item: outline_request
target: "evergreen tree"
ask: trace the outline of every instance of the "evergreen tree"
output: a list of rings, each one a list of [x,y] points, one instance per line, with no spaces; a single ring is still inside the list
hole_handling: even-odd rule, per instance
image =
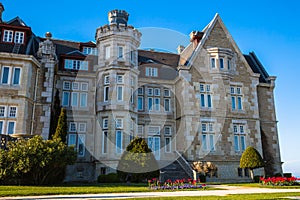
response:
[[[151,150],[148,146],[146,142],[143,138],[134,138],[127,147],[120,160],[117,168],[117,172],[119,176],[122,180],[136,182],[141,182],[147,179],[156,178],[159,176],[159,169],[158,164]]]
[[[55,133],[57,126],[59,116],[61,112],[61,105],[59,97],[59,90],[57,90],[54,98],[54,101],[51,113],[50,131],[50,133],[49,138],[52,138]]]
[[[62,142],[66,143],[67,133],[68,128],[67,126],[67,122],[66,109],[64,108],[62,108],[61,111],[58,121],[58,122],[55,133],[53,137],[53,139],[58,139],[59,137],[62,141]]]
[[[240,160],[240,168],[249,168],[250,170],[250,174],[253,181],[253,169],[264,167],[264,162],[260,154],[255,148],[250,146],[250,147],[247,148],[243,153]]]

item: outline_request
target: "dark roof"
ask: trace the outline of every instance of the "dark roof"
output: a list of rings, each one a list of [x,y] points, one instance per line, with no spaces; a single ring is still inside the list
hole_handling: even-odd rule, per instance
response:
[[[151,51],[142,50],[138,50],[138,60],[139,64],[151,63],[167,65],[170,66],[175,67],[177,68],[179,61],[180,56],[177,54],[161,52]]]
[[[17,16],[18,17],[16,17],[11,20],[5,23],[7,24],[15,26],[19,26],[28,27],[25,23],[21,18]]]
[[[245,58],[251,68],[254,73],[256,73],[260,74],[259,81],[262,83],[270,83],[269,76],[265,69],[257,57],[254,52],[250,52],[249,55],[244,55]]]

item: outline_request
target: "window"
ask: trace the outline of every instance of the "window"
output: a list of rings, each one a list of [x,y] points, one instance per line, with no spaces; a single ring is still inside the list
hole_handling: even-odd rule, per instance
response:
[[[98,53],[98,52],[97,48],[89,47],[83,47],[83,53],[87,55],[97,55]]]
[[[81,132],[86,132],[86,123],[79,123],[78,126],[78,131]]]
[[[172,138],[169,137],[165,138],[165,151],[166,153],[170,153],[171,151],[171,139]]]
[[[16,118],[17,114],[17,107],[9,107],[9,116],[8,117],[12,118]]]
[[[74,107],[78,107],[78,92],[72,92],[71,95],[71,106]]]
[[[139,87],[138,90],[138,95],[143,95],[144,93],[144,91],[142,87]]]
[[[155,112],[156,111],[160,111],[160,98],[154,98],[154,104],[155,102],[154,107]]]
[[[219,58],[220,69],[224,69],[224,59],[223,58]]]
[[[88,83],[81,83],[81,91],[88,91]]]
[[[123,138],[122,131],[118,131],[120,130],[116,131],[116,152],[117,154],[121,154],[122,152],[122,144],[123,140],[122,142]]]
[[[240,87],[236,87],[232,86],[230,88],[231,100],[232,108],[233,112],[235,110],[243,110],[243,105],[242,107],[243,102],[243,98],[242,91]]]
[[[164,96],[166,97],[170,97],[170,90],[169,89],[165,89],[164,92]]]
[[[119,101],[123,101],[123,86],[118,86],[117,89],[117,100]]]
[[[105,49],[105,59],[109,59],[110,57],[110,46],[106,46]]]
[[[246,139],[245,128],[245,124],[233,124],[234,140],[234,148],[236,152],[243,151],[246,149]]]
[[[119,118],[117,118],[116,121],[116,128],[120,128],[119,129],[123,128],[123,119]]]
[[[108,127],[108,118],[104,118],[103,121],[103,126],[102,124],[103,128],[103,129],[107,129]]]
[[[3,123],[5,122],[1,121],[0,122],[0,134],[4,134],[3,131]],[[2,142],[2,141],[1,140],[1,142]]]
[[[24,40],[24,32],[17,32],[19,31],[15,32],[15,35],[14,42],[17,43],[23,44]]]
[[[171,135],[171,126],[165,126],[164,131],[165,134],[167,135]]]
[[[146,67],[146,71],[145,75],[147,76],[156,77],[158,76],[158,69],[156,68],[150,67]]]
[[[213,123],[209,122],[203,122],[201,123],[202,141],[202,150],[205,151],[213,151],[215,150],[215,146],[214,135],[215,135],[214,131],[214,127]]]
[[[154,95],[156,96],[160,96],[160,89],[159,88],[155,88],[154,91]]]
[[[13,74],[13,78],[12,83],[14,85],[19,85],[20,84],[20,80],[21,68],[14,68]]]
[[[153,110],[153,98],[152,97],[148,97],[148,110],[151,111]]]
[[[121,46],[118,46],[118,58],[123,58],[123,49],[125,49]]]
[[[88,68],[88,61],[77,60],[65,59],[64,67],[65,69],[80,70],[86,70],[87,72]]]
[[[117,83],[119,84],[123,84],[124,82],[123,75],[117,75]]]
[[[0,106],[0,117],[5,117],[5,108],[7,107],[3,106]]]
[[[211,61],[210,65],[211,63],[211,68],[216,68],[216,59],[215,58],[211,58],[210,61]]]
[[[140,96],[138,98],[138,110],[143,110],[144,109],[144,105],[143,104],[144,98]]]
[[[79,82],[73,82],[72,85],[72,90],[79,90]]]
[[[8,135],[13,134],[15,133],[15,123],[17,122],[13,121],[8,121],[7,130],[7,134],[10,134]]]
[[[138,133],[141,135],[143,135],[143,131],[144,129],[143,125],[138,125]]]
[[[211,85],[209,84],[201,84],[200,82],[200,94],[197,95],[199,99],[200,103],[200,107],[203,108],[212,108],[212,98]]]
[[[13,35],[13,31],[11,30],[4,30],[3,39],[4,42],[12,42]]]
[[[78,158],[79,157],[84,157],[85,153],[85,134],[68,134],[68,146],[74,146],[77,151]]]
[[[63,90],[70,90],[71,88],[71,86],[70,81],[64,81],[63,84]]]
[[[104,102],[107,102],[109,98],[109,86],[105,86],[104,89]]]
[[[77,148],[78,156],[80,157],[84,157],[85,153],[85,134],[78,134],[78,143]]]
[[[227,61],[227,67],[229,71],[231,68],[231,59],[228,58]]]
[[[87,93],[80,93],[80,107],[87,107]]]
[[[64,90],[63,94],[62,105],[65,106],[69,106],[70,92],[65,92]]]
[[[171,111],[170,106],[170,99],[169,98],[165,98],[164,101],[164,108],[166,112],[170,112]]]
[[[4,84],[9,84],[10,80],[10,75],[11,77],[10,72],[11,74],[10,69],[10,67],[3,67],[2,70],[2,74],[1,83]]]
[[[148,88],[148,96],[153,96],[153,88]]]
[[[76,132],[77,130],[77,128],[76,123],[72,122],[70,122],[69,126],[70,124],[69,128],[69,132]]]
[[[102,144],[102,153],[105,154],[107,153],[108,145],[108,131],[103,131]]]
[[[109,85],[110,83],[110,77],[108,76],[104,76],[104,85]]]

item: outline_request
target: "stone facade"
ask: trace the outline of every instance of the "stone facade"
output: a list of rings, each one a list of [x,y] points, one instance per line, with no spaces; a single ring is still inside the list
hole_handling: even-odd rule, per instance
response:
[[[177,160],[179,152],[190,163],[197,161],[205,161],[214,163],[218,169],[214,177],[210,177],[210,181],[249,181],[248,171],[239,168],[239,160],[246,147],[254,146],[266,160],[267,168],[255,170],[256,175],[282,173],[274,99],[275,77],[268,75],[254,53],[243,55],[226,28],[218,14],[214,18],[204,30],[191,32],[191,43],[185,48],[181,46],[177,54],[152,51],[138,50],[142,36],[140,32],[132,26],[127,24],[128,14],[124,11],[114,10],[109,13],[109,24],[99,27],[96,31],[96,43],[92,42],[87,43],[53,39],[50,33],[46,33],[46,38],[38,38],[39,46],[31,55],[21,55],[17,53],[0,53],[0,66],[20,66],[22,70],[21,84],[17,86],[0,84],[1,94],[0,105],[16,105],[18,110],[17,118],[13,119],[16,123],[15,133],[28,134],[39,134],[48,139],[54,95],[58,92],[62,107],[67,108],[68,130],[68,145],[74,145],[79,155],[76,164],[68,167],[65,181],[95,181],[99,175],[115,172],[120,157],[132,138],[137,136],[145,138],[159,163],[162,170]]]

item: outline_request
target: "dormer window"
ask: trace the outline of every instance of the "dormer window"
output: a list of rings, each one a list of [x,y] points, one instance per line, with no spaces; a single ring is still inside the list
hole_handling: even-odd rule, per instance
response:
[[[98,52],[97,48],[89,47],[83,47],[83,53],[87,55],[97,55],[98,53]]]
[[[4,34],[3,39],[4,42],[12,42],[13,36],[13,31],[11,30],[4,30]]]
[[[65,63],[64,67],[65,69],[80,70],[88,70],[88,61],[76,60],[65,59]]]
[[[23,44],[24,40],[24,32],[17,32],[19,31],[15,32],[15,36],[14,41],[16,43]]]
[[[147,76],[156,77],[158,76],[158,69],[157,68],[147,67],[146,66],[146,71],[145,75]]]

